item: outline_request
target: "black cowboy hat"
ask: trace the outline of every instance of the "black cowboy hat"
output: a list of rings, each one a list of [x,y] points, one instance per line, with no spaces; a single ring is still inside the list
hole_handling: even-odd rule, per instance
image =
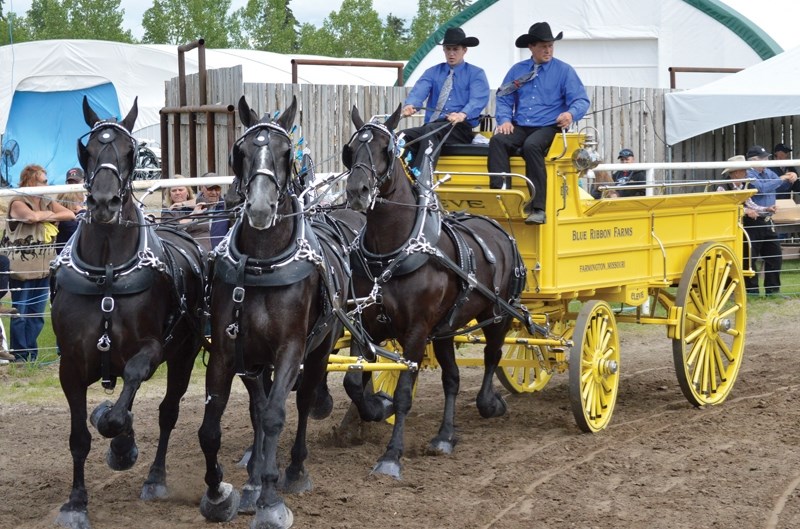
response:
[[[467,37],[462,28],[448,28],[446,31],[442,40],[439,44],[444,45],[457,46],[474,47],[479,45],[479,39],[475,37]]]
[[[521,35],[516,39],[515,46],[519,48],[525,48],[530,44],[537,42],[550,42],[563,39],[563,32],[559,32],[557,36],[553,36],[550,26],[547,22],[537,22],[530,27],[528,33]]]

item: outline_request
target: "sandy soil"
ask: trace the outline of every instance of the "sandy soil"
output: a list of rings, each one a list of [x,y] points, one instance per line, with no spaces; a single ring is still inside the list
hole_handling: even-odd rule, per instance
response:
[[[508,395],[509,413],[500,419],[481,420],[474,405],[481,370],[462,368],[462,391],[458,407],[460,441],[452,457],[424,456],[425,443],[436,433],[442,406],[438,372],[423,371],[408,427],[403,481],[368,475],[389,437],[388,425],[370,425],[360,446],[339,447],[332,436],[348,405],[340,385],[333,381],[336,408],[329,419],[311,424],[308,466],[315,484],[313,492],[286,498],[294,512],[296,527],[327,528],[653,528],[800,528],[800,361],[797,357],[798,330],[793,320],[800,309],[800,300],[781,300],[768,310],[751,310],[744,363],[732,395],[722,406],[696,410],[683,398],[675,377],[670,344],[662,327],[622,327],[622,377],[618,402],[610,428],[596,435],[580,434],[569,409],[567,376],[558,374],[544,391],[534,395]],[[137,497],[155,450],[157,405],[163,382],[154,381],[138,396],[134,410],[141,458],[132,470],[117,474],[103,463],[108,442],[94,432],[94,444],[86,467],[93,529],[138,527],[182,529],[210,526],[199,513],[198,504],[204,490],[202,457],[196,435],[202,416],[202,381],[197,379],[187,395],[168,459],[170,499],[159,502],[143,502]],[[0,500],[0,527],[49,528],[68,495],[71,481],[71,460],[67,446],[69,413],[59,389],[53,388],[53,398],[44,405],[0,404]],[[227,480],[241,487],[246,474],[234,465],[250,438],[244,389],[236,382],[236,395],[224,418],[222,457]],[[248,528],[251,516],[239,516],[225,527]],[[90,406],[107,398],[100,389],[91,388]],[[1,384],[12,384],[7,369],[0,372]],[[284,435],[283,451],[286,455],[289,436]]]

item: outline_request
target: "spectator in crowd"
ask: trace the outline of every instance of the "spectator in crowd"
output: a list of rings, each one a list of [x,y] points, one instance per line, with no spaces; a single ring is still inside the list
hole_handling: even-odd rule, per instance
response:
[[[790,159],[792,150],[783,143],[777,143],[773,150],[773,159],[781,161]],[[793,198],[793,194],[797,195],[799,201],[800,199],[800,182],[793,184],[789,193],[779,193],[777,196],[778,199],[788,199]],[[771,168],[778,176],[781,176],[788,172],[798,173],[797,169],[792,166],[776,166]]]
[[[10,263],[8,257],[4,254],[0,254],[0,298],[5,297],[9,287],[9,279]],[[16,357],[8,351],[8,343],[4,327],[0,322],[0,366],[16,360]],[[17,309],[3,305],[0,305],[0,315],[6,315],[17,314]]]
[[[75,219],[75,214],[59,203],[44,196],[23,194],[26,187],[48,186],[46,169],[39,165],[32,164],[27,166],[21,171],[19,185],[20,195],[12,197],[8,212],[8,229],[12,234],[10,238],[16,241],[33,241],[25,250],[36,250],[37,246],[53,245],[57,230],[54,223],[70,221]],[[14,308],[18,310],[19,316],[11,320],[11,345],[16,361],[35,361],[38,357],[38,337],[44,325],[44,311],[49,294],[49,266],[37,270],[22,272],[16,269],[12,259],[10,284]],[[45,260],[40,253],[39,260]]]
[[[641,185],[646,183],[646,172],[642,170],[621,170],[613,172],[612,176],[615,185],[620,186],[629,185]],[[618,160],[622,163],[635,163],[635,156],[633,151],[628,148],[623,148],[618,155]],[[620,189],[616,190],[618,197],[643,196],[647,195],[644,188],[640,189],[628,189],[630,190]]]
[[[764,291],[767,296],[776,295],[780,292],[781,280],[780,275],[782,263],[782,250],[770,216],[760,213],[754,218],[746,215],[743,219],[743,223],[748,232],[752,245],[752,257],[760,256],[764,263]],[[769,211],[775,212],[776,200],[776,193],[788,191],[798,179],[796,173],[786,173],[780,177],[768,167],[749,168],[745,174],[750,180],[749,185],[759,190],[752,198],[754,204]],[[755,145],[749,148],[745,157],[749,161],[761,161],[768,160],[770,154],[765,148],[759,145]],[[744,279],[748,294],[759,294],[758,275]]]
[[[208,185],[201,187],[201,192],[198,196],[197,201],[199,203],[205,204],[206,210],[210,215],[210,248],[215,248],[221,241],[227,233],[229,228],[229,218],[224,214],[225,208],[222,189],[220,185]],[[208,172],[202,177],[213,177],[218,175],[212,172]]]
[[[85,178],[83,170],[79,167],[75,167],[68,170],[66,174],[66,184],[84,184]]]
[[[411,164],[412,170],[419,168],[422,158],[419,148],[426,150],[430,140],[433,144],[433,157],[431,161],[434,167],[438,158],[440,142],[470,144],[474,136],[473,128],[479,124],[480,115],[489,100],[489,84],[484,70],[464,61],[469,47],[478,46],[479,40],[474,37],[467,37],[462,28],[448,28],[441,43],[446,61],[429,68],[423,73],[409,93],[402,111],[404,117],[414,115],[420,108],[425,108],[424,125],[410,128],[401,131],[412,155]]]
[[[546,178],[545,157],[556,134],[584,116],[590,106],[590,102],[583,84],[574,69],[568,64],[553,57],[554,41],[563,38],[563,32],[554,37],[548,22],[539,22],[532,25],[527,33],[519,36],[515,42],[516,48],[528,48],[532,58],[514,64],[506,75],[496,97],[496,128],[489,144],[488,169],[490,173],[510,173],[510,156],[520,147],[525,164],[527,176],[534,185],[535,193],[529,206],[530,213],[525,222],[529,224],[542,224],[546,222],[545,210],[546,200]],[[510,186],[509,177],[493,176],[490,182],[491,188],[506,188]]]
[[[76,218],[72,220],[58,222],[58,233],[56,237],[56,243],[59,254],[77,229],[79,221],[79,215],[85,211],[85,194],[81,192],[68,192],[57,194],[57,201],[75,214]]]
[[[175,221],[176,226],[180,227],[193,237],[205,252],[211,251],[210,235],[210,223],[208,219],[199,217],[206,211],[206,204],[198,203],[191,188],[186,186],[176,186],[169,189],[168,207],[162,211],[162,221]],[[182,175],[175,175],[175,178],[182,178]]]

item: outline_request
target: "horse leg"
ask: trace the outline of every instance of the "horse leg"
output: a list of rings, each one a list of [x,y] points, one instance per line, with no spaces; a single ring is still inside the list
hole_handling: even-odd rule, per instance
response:
[[[150,468],[148,476],[141,491],[140,498],[146,500],[165,498],[168,494],[166,483],[166,469],[165,464],[167,450],[171,433],[175,427],[179,415],[180,401],[187,389],[190,380],[196,354],[192,354],[192,343],[185,343],[185,349],[178,356],[167,362],[168,369],[167,390],[159,408],[159,423],[160,435],[155,459]]]
[[[391,416],[394,412],[392,398],[387,394],[383,392],[375,393],[365,391],[365,388],[371,388],[371,373],[348,372],[344,377],[343,384],[346,392],[353,403],[357,408],[359,415],[363,421],[370,422],[380,422]],[[351,346],[351,356],[362,356],[361,345],[354,342]]]
[[[326,378],[326,357],[319,358],[319,350],[310,353],[304,362],[304,369],[301,384],[297,391],[296,397],[298,413],[298,422],[295,440],[291,450],[291,461],[284,473],[280,488],[288,493],[299,493],[309,491],[313,488],[312,482],[303,465],[308,455],[307,442],[307,427],[309,414],[317,400],[321,389],[327,393]],[[329,349],[328,344],[322,344],[323,352]]]
[[[397,385],[395,389],[394,397],[395,422],[390,440],[384,453],[373,468],[371,473],[378,474],[384,474],[399,480],[401,479],[401,460],[404,450],[404,426],[407,415],[411,409],[412,399],[412,390],[418,372],[401,371],[399,375]]]
[[[248,471],[248,479],[242,490],[242,494],[238,512],[244,514],[252,514],[256,512],[256,502],[261,492],[261,484],[260,477],[255,469],[263,465],[263,450],[255,450],[255,446],[261,446],[264,441],[264,435],[261,418],[265,412],[267,404],[267,396],[271,393],[272,381],[272,371],[264,371],[257,377],[242,377],[241,379],[249,394],[251,419],[254,433],[254,442],[251,446],[246,466]],[[269,378],[269,382],[264,381]]]
[[[258,377],[263,383],[263,389],[264,395],[269,395],[272,384],[272,370],[265,369]],[[253,445],[251,444],[245,451],[240,460],[236,466],[242,468],[247,467],[252,455]],[[254,435],[256,431],[255,401],[251,395],[249,406],[249,410],[251,421],[253,427]]]
[[[310,412],[310,417],[315,420],[323,420],[331,415],[333,408],[333,399],[330,393],[327,381],[327,375],[325,372],[321,381],[316,385],[313,403]]]
[[[239,505],[239,494],[232,485],[223,481],[223,470],[218,461],[218,454],[221,443],[221,419],[229,398],[234,374],[233,358],[226,359],[220,346],[210,356],[206,377],[206,403],[202,425],[198,432],[199,441],[206,460],[205,482],[207,489],[200,503],[201,514],[208,520],[214,522],[228,522],[236,516]]]
[[[92,414],[92,421],[100,434],[108,438],[112,438],[106,457],[106,461],[109,467],[118,471],[130,469],[135,463],[138,457],[138,449],[136,445],[133,427],[133,417],[131,410],[134,398],[143,381],[149,378],[160,363],[162,349],[160,343],[154,340],[149,340],[125,365],[123,373],[123,389],[116,403],[110,407],[106,401],[96,408]]]
[[[427,451],[430,455],[451,454],[457,441],[454,422],[456,398],[459,392],[460,380],[459,371],[455,359],[454,343],[452,339],[444,339],[440,340],[434,340],[433,345],[436,358],[441,368],[441,376],[444,395],[445,399],[443,417],[438,434],[430,441]]]
[[[85,463],[91,447],[91,435],[86,423],[87,417],[86,385],[76,370],[71,368],[71,364],[63,360],[60,365],[60,380],[62,388],[69,405],[71,426],[69,440],[69,446],[73,461],[73,479],[71,492],[68,500],[61,508],[55,522],[57,526],[73,529],[89,529],[90,525],[88,515],[88,495],[85,485]]]
[[[268,397],[265,412],[260,418],[264,435],[262,443],[256,443],[254,453],[255,464],[252,471],[261,478],[261,494],[256,504],[256,513],[251,524],[251,529],[287,529],[293,524],[293,515],[278,492],[279,470],[277,460],[277,453],[279,437],[285,424],[285,407],[287,397],[297,378],[305,344],[305,339],[285,343],[276,352],[277,359],[272,389]]]
[[[507,410],[507,404],[500,393],[495,391],[493,387],[493,378],[502,356],[502,349],[503,341],[510,324],[507,317],[503,322],[485,327],[483,331],[486,338],[486,345],[484,349],[484,363],[485,369],[481,386],[476,399],[476,404],[480,415],[484,418],[490,418],[499,417],[505,414]]]

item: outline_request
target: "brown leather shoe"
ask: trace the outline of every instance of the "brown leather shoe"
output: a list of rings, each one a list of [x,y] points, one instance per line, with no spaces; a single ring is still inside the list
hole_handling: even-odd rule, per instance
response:
[[[8,306],[2,305],[0,305],[0,315],[6,314],[10,315],[14,315],[18,314],[18,310],[16,308]]]
[[[16,357],[5,349],[0,349],[0,359],[10,361],[12,361],[16,360]]]

